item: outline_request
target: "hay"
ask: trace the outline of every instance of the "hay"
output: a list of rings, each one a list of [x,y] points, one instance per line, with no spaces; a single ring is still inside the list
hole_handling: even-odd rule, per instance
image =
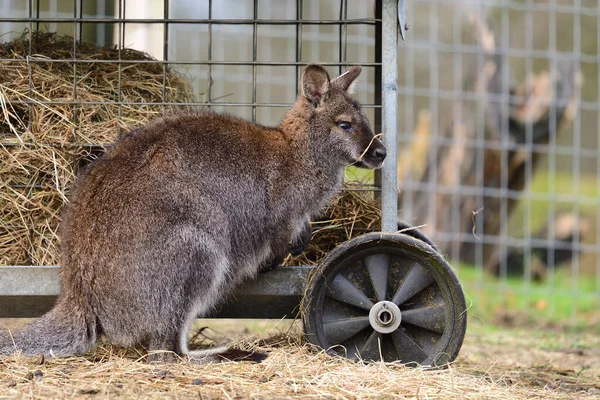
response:
[[[31,33],[31,57],[29,51],[29,34],[11,42],[0,45],[0,58],[9,60],[0,62],[0,234],[0,265],[58,265],[58,242],[57,229],[61,210],[78,168],[102,151],[102,146],[113,142],[120,132],[126,132],[175,107],[163,107],[164,102],[185,103],[194,101],[192,92],[179,74],[157,63],[143,63],[154,59],[150,55],[134,50],[104,47],[78,42],[74,53],[72,38],[49,33]],[[119,62],[87,62],[85,61],[110,60]],[[81,62],[65,61],[75,58]],[[148,105],[138,103],[160,103]]]
[[[239,348],[270,351],[270,355],[262,364],[238,363],[223,363],[208,365],[195,365],[188,363],[150,365],[144,362],[144,353],[141,349],[101,346],[85,357],[48,358],[13,356],[0,359],[0,387],[3,395],[8,398],[141,398],[201,398],[205,399],[286,398],[351,399],[357,398],[466,399],[533,399],[598,398],[600,387],[597,378],[598,337],[524,331],[517,334],[505,331],[495,333],[484,330],[469,336],[458,362],[445,369],[408,368],[397,363],[380,363],[362,364],[340,357],[333,357],[301,343],[296,323],[290,329],[281,321],[273,328],[247,330],[247,326],[227,328],[233,321],[224,321],[215,331],[230,338],[224,340],[230,343],[240,336],[246,337],[236,341]]]
[[[339,244],[352,238],[368,232],[380,230],[381,210],[379,201],[373,199],[372,193],[364,183],[356,182],[347,182],[345,186],[345,190],[333,200],[319,219],[312,223],[313,231],[311,241],[303,253],[296,257],[288,256],[283,265],[315,265]]]

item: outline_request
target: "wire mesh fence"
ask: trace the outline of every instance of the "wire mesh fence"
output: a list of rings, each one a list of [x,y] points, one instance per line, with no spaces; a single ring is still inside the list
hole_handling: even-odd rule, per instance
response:
[[[426,224],[425,230],[433,236],[445,253],[461,267],[463,281],[472,281],[475,311],[483,304],[498,315],[508,308],[521,309],[531,315],[541,315],[586,326],[597,326],[599,293],[598,226],[598,99],[599,9],[596,2],[570,1],[466,1],[453,4],[436,1],[412,2],[411,42],[401,50],[400,83],[400,126],[405,135],[400,147],[407,149],[405,163],[400,156],[401,207],[406,218],[415,224]],[[498,279],[492,282],[486,278],[495,275]]]
[[[504,310],[520,310],[586,325],[597,324],[600,301],[600,226],[595,215],[599,205],[599,99],[600,9],[595,1],[480,0],[452,2],[426,0],[407,3],[408,39],[399,49],[399,217],[429,234],[454,264],[472,299],[474,313],[502,315]],[[346,0],[323,2],[303,0],[279,1],[104,0],[84,1],[7,0],[1,4],[0,31],[2,42],[10,42],[28,32],[54,32],[72,37],[66,58],[38,55],[30,34],[24,36],[27,54],[20,59],[4,55],[0,62],[11,66],[24,65],[29,96],[17,98],[8,94],[9,80],[2,83],[7,104],[23,103],[30,109],[25,124],[36,133],[23,138],[37,144],[44,142],[43,127],[32,128],[45,114],[34,112],[59,105],[68,109],[71,130],[47,147],[34,150],[49,155],[25,178],[2,188],[3,194],[28,198],[28,205],[16,207],[17,220],[28,220],[24,229],[17,229],[18,221],[4,221],[2,236],[26,246],[20,263],[50,263],[56,260],[37,256],[36,249],[47,245],[57,232],[47,221],[58,216],[39,205],[60,200],[72,182],[72,173],[58,169],[52,159],[65,159],[73,165],[143,119],[131,116],[130,109],[149,117],[173,110],[172,104],[230,113],[265,124],[277,124],[297,95],[299,71],[310,62],[322,62],[333,76],[358,63],[364,67],[356,92],[377,132],[381,131],[381,2]],[[42,98],[36,95],[41,83],[36,68],[51,70],[60,64],[67,65],[69,92],[57,97]],[[108,97],[86,96],[88,88],[102,85],[102,81],[90,79],[105,67],[114,69],[111,84],[115,92]],[[102,128],[115,134],[91,136],[84,124],[99,119],[100,109],[110,111]],[[0,137],[4,151],[20,144],[10,129],[3,125]],[[363,179],[362,191],[376,192],[372,176],[354,169],[348,177]],[[114,58],[99,51],[86,54],[84,43],[115,48]],[[57,187],[57,196],[40,196],[31,187]],[[146,52],[151,57],[128,57],[127,47]],[[183,97],[174,79],[182,79],[191,88]],[[146,83],[139,92],[132,89],[134,77]],[[84,150],[61,152],[66,143]]]

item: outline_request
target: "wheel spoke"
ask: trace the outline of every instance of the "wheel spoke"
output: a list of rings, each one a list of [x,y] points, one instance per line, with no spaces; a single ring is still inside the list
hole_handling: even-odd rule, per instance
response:
[[[326,322],[331,321],[342,320],[354,318],[368,315],[364,310],[355,308],[355,307],[344,303],[340,303],[336,301],[327,301],[324,305],[322,313],[322,320]]]
[[[409,336],[401,329],[398,329],[391,334],[394,346],[398,355],[399,360],[403,363],[409,363],[414,362],[421,363],[429,357],[426,352]]]
[[[444,304],[439,304],[433,306],[402,311],[402,323],[408,323],[440,334],[444,333],[446,313]]]
[[[361,358],[367,361],[372,361],[381,360],[382,356],[380,351],[380,347],[382,338],[380,333],[374,330],[373,330],[366,342],[362,345],[359,351]]]
[[[367,298],[362,292],[342,275],[339,273],[329,287],[327,293],[328,296],[341,302],[353,305],[366,310],[370,310],[373,305],[372,301]]]
[[[354,318],[324,322],[323,327],[330,346],[342,343],[343,342],[365,328],[369,325],[369,317],[358,317]]]
[[[364,261],[367,267],[372,284],[378,301],[386,300],[387,287],[389,263],[389,256],[386,254],[374,254],[366,257]]]
[[[415,263],[394,296],[392,302],[399,306],[434,282],[433,276],[420,264]]]

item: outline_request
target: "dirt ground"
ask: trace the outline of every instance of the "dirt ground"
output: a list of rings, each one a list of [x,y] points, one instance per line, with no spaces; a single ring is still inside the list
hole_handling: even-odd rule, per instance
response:
[[[196,327],[211,326],[198,337],[207,342],[207,337],[216,342],[235,341],[240,348],[270,350],[270,356],[261,364],[239,363],[223,363],[211,365],[195,365],[184,362],[174,364],[152,365],[143,362],[144,355],[141,349],[121,349],[103,345],[88,356],[63,359],[45,359],[16,356],[0,358],[0,399],[69,398],[223,398],[232,399],[255,398],[387,398],[546,399],[600,399],[600,336],[589,333],[568,333],[555,329],[520,330],[490,327],[478,322],[471,323],[459,358],[446,369],[430,370],[409,368],[396,364],[373,363],[366,365],[328,356],[302,343],[297,324],[290,325],[289,321],[258,321],[200,320]],[[14,328],[25,321],[0,320],[0,328]]]

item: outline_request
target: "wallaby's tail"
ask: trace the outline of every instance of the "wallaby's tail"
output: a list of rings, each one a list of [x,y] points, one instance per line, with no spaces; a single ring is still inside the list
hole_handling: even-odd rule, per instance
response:
[[[91,312],[86,312],[86,307],[82,307],[72,304],[67,304],[59,299],[54,308],[30,325],[15,331],[6,331],[0,332],[0,356],[20,352],[25,355],[38,355],[65,356],[82,354],[88,352],[96,342],[97,334],[96,320]]]

